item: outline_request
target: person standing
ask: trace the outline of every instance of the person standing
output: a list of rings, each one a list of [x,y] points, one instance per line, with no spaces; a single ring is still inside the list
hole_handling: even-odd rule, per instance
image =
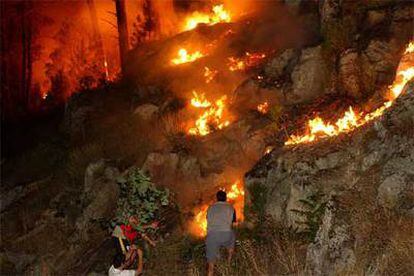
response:
[[[227,195],[225,191],[219,190],[216,195],[217,201],[208,208],[207,213],[207,226],[206,249],[206,254],[208,266],[208,276],[212,276],[214,272],[214,266],[219,254],[220,247],[226,247],[228,254],[228,263],[230,263],[234,253],[235,239],[235,234],[232,228],[233,225],[236,221],[236,213],[234,208],[230,203],[226,202],[227,198]]]

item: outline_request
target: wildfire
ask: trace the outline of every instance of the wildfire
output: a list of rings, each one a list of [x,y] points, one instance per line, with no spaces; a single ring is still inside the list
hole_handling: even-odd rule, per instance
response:
[[[266,55],[262,53],[252,53],[246,52],[244,56],[241,58],[229,57],[228,60],[228,67],[230,71],[237,71],[244,70],[247,68],[255,66],[259,64],[262,59],[266,57]]]
[[[243,210],[244,208],[244,192],[243,187],[241,181],[237,181],[232,184],[230,189],[227,193],[227,198],[228,202],[232,204],[235,209],[238,222],[244,220]],[[209,205],[207,204],[202,206],[195,216],[192,225],[192,232],[197,235],[202,237],[206,235],[207,227],[207,220],[206,218]]]
[[[222,22],[229,22],[231,21],[231,17],[228,11],[225,10],[223,5],[215,5],[217,6],[213,6],[212,10],[209,14],[203,13],[195,12],[190,16],[186,19],[186,22],[184,28],[185,31],[190,30],[196,28],[198,24],[203,23],[209,25],[213,25]]]
[[[195,126],[189,129],[189,134],[193,135],[197,135],[204,136],[210,133],[212,129],[221,129],[229,125],[231,123],[227,120],[222,120],[223,115],[225,107],[226,95],[223,96],[217,100],[213,104],[204,98],[204,94],[199,95],[195,92],[193,92],[194,97],[191,100],[191,105],[197,108],[204,108],[206,109],[199,118],[195,121]]]
[[[269,105],[268,102],[264,102],[264,103],[258,105],[257,107],[257,111],[263,114],[266,114],[267,113],[269,109]]]
[[[191,105],[198,108],[203,108],[210,107],[211,105],[211,104],[205,97],[204,93],[200,95],[198,95],[196,91],[194,91],[192,92],[194,97],[191,100]]]
[[[186,49],[182,48],[178,50],[178,57],[172,59],[171,62],[171,63],[175,65],[192,62],[204,56],[203,55],[201,52],[197,51],[192,54],[189,54]]]
[[[314,141],[317,139],[327,137],[339,135],[341,133],[346,133],[351,131],[382,115],[384,111],[392,105],[394,101],[401,93],[407,82],[414,77],[414,68],[411,63],[408,65],[401,62],[397,71],[397,75],[393,84],[389,88],[389,99],[383,105],[372,112],[364,114],[364,113],[356,111],[351,107],[345,112],[343,116],[334,123],[324,122],[324,120],[318,116],[308,121],[308,124],[306,134],[302,135],[293,135],[284,143],[287,145],[306,143]],[[404,55],[402,59],[403,60],[410,54],[414,53],[414,44],[412,41],[407,47]]]
[[[214,79],[218,72],[217,70],[212,70],[207,67],[204,67],[204,72],[205,82],[208,83],[209,83]]]

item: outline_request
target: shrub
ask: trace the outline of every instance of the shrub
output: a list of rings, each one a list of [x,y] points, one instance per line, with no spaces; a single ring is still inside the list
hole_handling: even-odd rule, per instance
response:
[[[138,226],[140,231],[144,230],[142,227],[155,219],[160,219],[162,210],[168,207],[171,203],[170,194],[168,189],[161,189],[156,187],[149,177],[144,174],[140,169],[132,168],[129,172],[126,177],[121,177],[118,181],[120,185],[121,191],[120,197],[118,201],[117,215],[116,216],[115,222],[120,223],[127,223],[128,218],[133,215],[138,217],[140,225]]]
[[[321,223],[327,202],[323,200],[324,194],[320,193],[321,192],[316,192],[303,199],[298,200],[305,207],[301,210],[295,209],[290,210],[300,215],[304,219],[302,220],[295,221],[300,224],[304,224],[305,228],[297,232],[305,237],[304,238],[311,242],[313,242],[316,236],[318,230]]]

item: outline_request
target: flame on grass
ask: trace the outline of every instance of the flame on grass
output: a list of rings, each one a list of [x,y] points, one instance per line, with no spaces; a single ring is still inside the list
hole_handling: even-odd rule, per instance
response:
[[[195,122],[193,127],[188,130],[188,133],[192,135],[197,135],[204,136],[210,133],[214,129],[221,129],[229,125],[231,123],[227,120],[223,120],[223,116],[226,105],[227,96],[225,95],[221,97],[217,100],[213,102],[208,101],[203,94],[198,94],[194,91],[193,93],[194,97],[190,101],[191,105],[196,108],[202,108],[203,110],[202,114],[198,118]]]
[[[407,47],[399,67],[393,84],[389,87],[388,100],[380,107],[369,113],[364,114],[364,112],[356,111],[351,107],[345,112],[343,116],[333,123],[327,122],[318,116],[308,121],[307,128],[305,134],[299,135],[292,135],[285,143],[285,145],[290,145],[311,142],[321,138],[339,135],[341,133],[347,133],[381,116],[387,108],[391,106],[396,98],[400,95],[407,82],[414,77],[414,67],[412,62],[404,62],[405,59],[412,58],[411,56],[414,52],[414,44],[412,41]]]
[[[178,50],[177,57],[172,59],[171,62],[174,65],[178,65],[180,64],[192,62],[204,56],[200,51],[197,51],[191,54],[186,50],[186,49],[182,48]]]
[[[190,30],[195,28],[199,25],[197,24],[203,23],[209,25],[213,25],[222,22],[229,22],[231,21],[231,17],[229,12],[225,10],[224,6],[222,5],[215,5],[210,13],[205,13],[195,12],[188,17],[185,21],[184,29],[185,31]]]

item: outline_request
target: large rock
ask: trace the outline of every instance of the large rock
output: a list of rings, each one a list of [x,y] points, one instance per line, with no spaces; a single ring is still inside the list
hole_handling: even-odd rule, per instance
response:
[[[133,113],[142,119],[142,120],[147,121],[153,118],[157,113],[159,109],[156,105],[150,104],[145,104],[138,106],[134,111]]]
[[[327,204],[320,228],[317,233],[315,241],[308,247],[306,258],[306,266],[305,270],[308,275],[334,275],[351,271],[356,262],[356,258],[352,246],[352,235],[350,234],[349,227],[346,222],[337,215],[337,209],[333,200],[331,200]]]
[[[279,224],[301,229],[300,222],[303,216],[292,210],[301,210],[303,200],[318,192],[324,195],[337,194],[344,198],[345,196],[354,197],[362,191],[369,192],[371,208],[382,210],[388,209],[403,216],[412,214],[414,209],[413,185],[414,173],[414,136],[412,130],[414,126],[414,100],[413,85],[407,85],[407,89],[381,117],[350,133],[317,141],[312,143],[286,147],[276,150],[262,158],[251,171],[247,173],[245,178],[246,196],[246,216],[249,222],[255,223],[257,216],[264,216]],[[329,211],[325,215],[315,243],[308,249],[308,275],[332,275],[340,271],[351,271],[355,258],[351,249],[354,245],[352,235],[364,235],[349,226],[359,224],[348,220],[354,216],[342,208],[341,212]]]
[[[360,80],[361,73],[359,63],[359,56],[356,50],[349,49],[340,57],[339,66],[339,70],[340,84],[345,93],[357,99],[362,96],[362,91]]]
[[[325,94],[326,85],[329,78],[326,65],[322,55],[322,50],[321,46],[310,48],[303,49],[298,63],[295,67],[291,75],[292,85],[292,89],[291,93],[287,95],[287,102],[296,104],[309,102]]]
[[[57,183],[48,182],[49,187],[33,190],[22,198],[26,205],[18,204],[11,204],[2,214],[2,219],[12,222],[9,227],[2,227],[2,243],[3,251],[2,256],[9,262],[13,263],[14,274],[21,274],[41,265],[42,269],[46,273],[54,274],[59,273],[80,274],[79,267],[87,263],[88,259],[108,236],[106,225],[112,218],[116,209],[119,192],[117,181],[118,170],[109,163],[102,160],[92,164],[87,168],[84,186],[78,187],[77,191],[56,190]],[[27,206],[32,206],[28,210]]]

